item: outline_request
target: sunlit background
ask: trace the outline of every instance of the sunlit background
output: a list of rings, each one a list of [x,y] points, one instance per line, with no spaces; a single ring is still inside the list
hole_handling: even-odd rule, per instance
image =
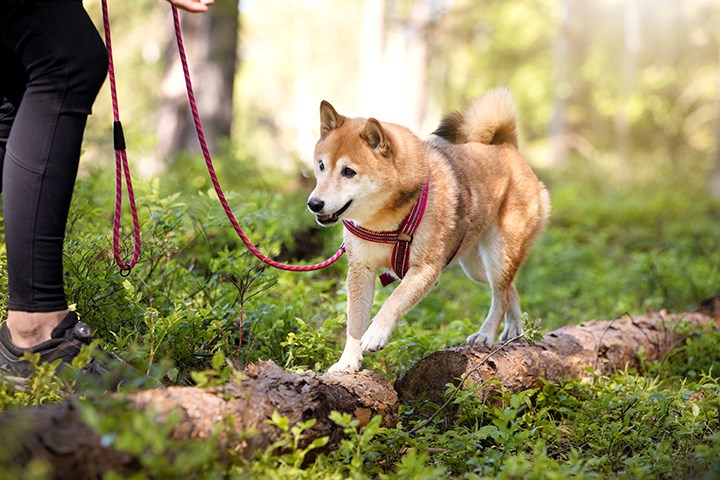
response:
[[[244,0],[238,5],[218,0],[214,17],[194,18],[186,33],[201,110],[205,123],[227,122],[231,140],[216,142],[223,147],[257,159],[263,167],[282,170],[307,169],[318,132],[318,104],[328,99],[341,113],[352,116],[370,116],[407,125],[422,137],[430,133],[445,111],[461,108],[470,98],[495,85],[507,85],[513,93],[519,108],[522,148],[533,165],[554,168],[574,161],[605,171],[611,180],[640,179],[682,171],[704,180],[705,187],[720,193],[717,177],[719,167],[720,1],[716,0],[312,0]],[[135,2],[110,2],[121,93],[121,110],[131,142],[131,157],[145,176],[170,167],[179,149],[195,149],[192,131],[181,125],[186,109],[182,79],[177,73],[170,11],[166,2],[147,0]],[[95,107],[85,159],[94,163],[111,157],[108,147],[109,101],[105,90]],[[100,24],[99,1],[85,2],[94,19]],[[217,70],[225,73],[225,80],[215,78]]]

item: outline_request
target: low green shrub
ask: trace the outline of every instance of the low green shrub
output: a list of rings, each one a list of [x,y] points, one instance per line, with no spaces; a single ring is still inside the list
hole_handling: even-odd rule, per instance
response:
[[[347,434],[337,450],[309,461],[312,452],[293,448],[306,425],[289,426],[280,416],[270,421],[285,433],[282,442],[248,462],[214,450],[215,441],[180,443],[168,439],[168,427],[156,427],[151,413],[124,412],[122,405],[85,406],[86,419],[113,445],[138,454],[145,472],[137,478],[315,478],[713,478],[720,470],[717,370],[720,334],[708,333],[694,337],[661,362],[586,383],[549,384],[519,394],[504,392],[496,403],[481,402],[472,387],[453,394],[452,408],[427,423],[405,405],[397,428],[381,428],[376,419],[363,429],[348,415],[332,416]],[[344,342],[345,294],[343,260],[323,271],[303,273],[279,272],[261,265],[238,240],[201,171],[185,163],[182,171],[147,182],[136,181],[143,245],[140,261],[128,275],[119,272],[110,253],[112,178],[97,170],[78,182],[70,216],[65,259],[67,294],[102,346],[169,384],[212,385],[226,381],[248,362],[270,359],[289,369],[324,370],[338,359]],[[692,190],[660,185],[614,188],[587,174],[569,171],[563,178],[547,178],[554,204],[550,225],[517,277],[522,303],[530,318],[541,318],[544,331],[594,318],[611,319],[625,312],[641,314],[648,309],[689,310],[717,291],[720,280],[720,203]],[[470,282],[458,268],[450,268],[432,293],[402,319],[385,350],[365,355],[365,367],[394,379],[429,352],[463,342],[483,321],[490,304],[489,287]],[[314,255],[325,259],[340,244],[340,228],[318,231],[304,205],[307,192],[286,192],[240,160],[238,168],[246,174],[234,177],[227,196],[240,222],[261,249],[272,254],[292,252],[309,235],[323,245]],[[0,381],[0,410],[57,401],[77,392],[52,373],[50,366],[38,365],[30,387],[23,393]],[[0,288],[6,284],[4,245],[0,249]],[[47,472],[35,463],[24,474],[41,479]],[[122,241],[125,255],[132,250],[126,221]],[[376,310],[393,289],[377,289]],[[309,263],[319,258],[287,259]],[[5,309],[6,295],[0,295],[0,307]]]

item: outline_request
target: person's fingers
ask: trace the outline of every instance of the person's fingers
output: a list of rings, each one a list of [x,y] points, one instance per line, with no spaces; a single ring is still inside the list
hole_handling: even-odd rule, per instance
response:
[[[213,4],[215,0],[166,0],[177,7],[187,11],[196,13],[205,12],[208,10],[208,6]]]

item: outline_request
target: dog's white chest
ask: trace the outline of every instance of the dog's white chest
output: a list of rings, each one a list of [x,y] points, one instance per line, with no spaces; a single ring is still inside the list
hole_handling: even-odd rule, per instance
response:
[[[351,237],[353,236],[346,236],[345,243],[348,256],[351,261],[355,261],[366,265],[373,269],[387,268],[391,268],[392,245],[374,243]]]

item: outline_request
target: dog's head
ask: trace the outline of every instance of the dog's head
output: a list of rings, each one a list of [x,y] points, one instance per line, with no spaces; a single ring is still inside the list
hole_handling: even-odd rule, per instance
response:
[[[307,202],[309,210],[316,214],[316,221],[323,226],[330,226],[344,218],[363,223],[374,216],[387,202],[393,191],[392,183],[395,176],[394,161],[394,142],[392,136],[382,124],[373,118],[367,119],[352,119],[338,114],[330,103],[323,101],[320,106],[321,136],[315,147],[314,160],[314,170],[317,183]]]

